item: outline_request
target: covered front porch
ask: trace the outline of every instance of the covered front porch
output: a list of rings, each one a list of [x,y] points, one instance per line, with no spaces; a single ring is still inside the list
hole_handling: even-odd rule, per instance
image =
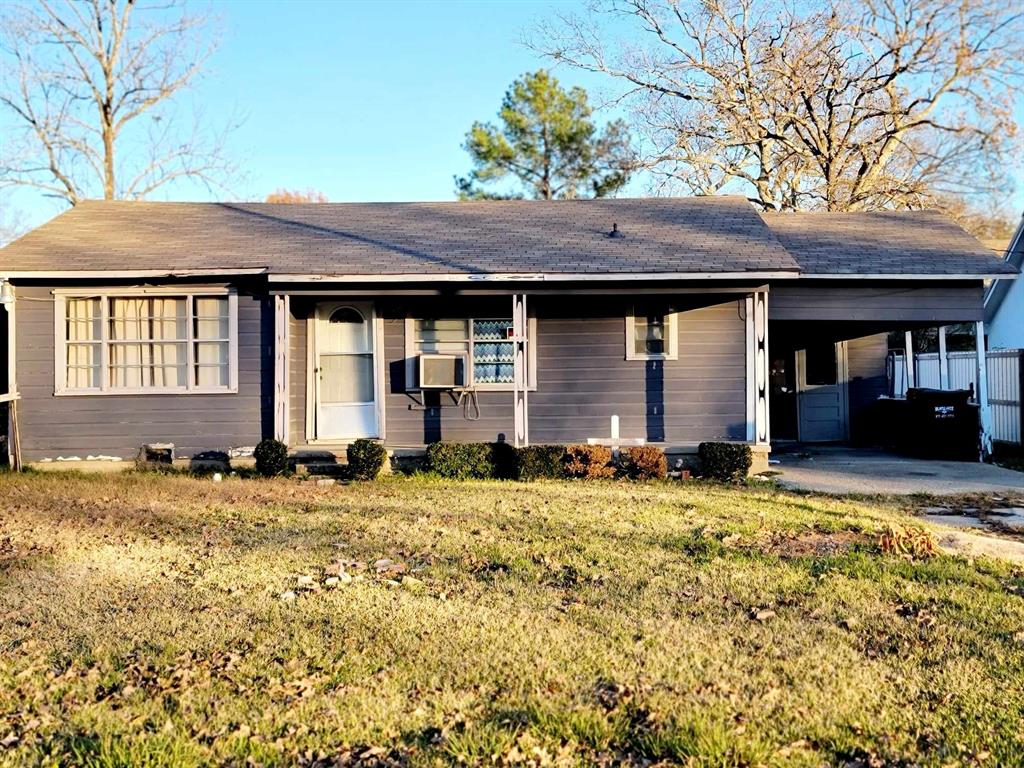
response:
[[[761,467],[766,466],[768,445],[767,334],[767,286],[706,283],[699,285],[536,286],[460,285],[272,286],[274,313],[274,434],[294,451],[314,456],[342,455],[348,442],[361,437],[381,440],[396,455],[420,452],[433,441],[504,442],[516,445],[601,441],[616,445],[655,444],[671,455],[693,455],[702,440],[747,442],[756,449]],[[465,368],[449,385],[423,387],[424,357]]]

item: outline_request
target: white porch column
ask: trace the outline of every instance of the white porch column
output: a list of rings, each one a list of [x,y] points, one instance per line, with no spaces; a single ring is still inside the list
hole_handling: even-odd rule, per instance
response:
[[[290,296],[274,295],[275,323],[274,348],[274,438],[288,445],[290,440],[289,427],[289,341]]]
[[[767,291],[758,291],[745,299],[746,317],[747,367],[747,441],[757,444],[768,444],[770,440],[769,401],[769,375]]]
[[[528,424],[528,351],[527,347],[528,319],[525,293],[512,295],[513,309],[514,373],[513,391],[514,401],[514,446],[518,448],[529,445]]]
[[[908,389],[916,386],[915,381],[916,377],[912,333],[911,331],[905,331],[905,341],[904,358],[906,370],[906,380]]]
[[[949,389],[949,375],[948,360],[946,340],[946,326],[940,326],[938,329],[938,355],[939,373],[940,389],[945,390]]]
[[[982,460],[992,453],[991,416],[988,394],[987,367],[987,358],[984,327],[983,321],[977,321],[975,325],[976,339],[976,390],[975,397],[979,408]]]

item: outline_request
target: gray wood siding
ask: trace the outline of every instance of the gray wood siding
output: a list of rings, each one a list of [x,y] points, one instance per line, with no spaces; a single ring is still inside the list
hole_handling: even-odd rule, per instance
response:
[[[746,366],[745,327],[735,299],[715,306],[696,308],[679,314],[679,359],[657,364],[625,360],[625,305],[608,308],[608,298],[599,298],[586,303],[563,299],[538,299],[531,307],[536,316],[537,390],[529,392],[530,438],[532,443],[583,442],[589,437],[607,436],[611,414],[619,415],[623,437],[642,437],[655,442],[684,443],[710,439],[744,439],[746,430],[745,393]],[[383,309],[386,380],[386,410],[387,444],[394,446],[415,446],[436,440],[483,441],[511,438],[513,419],[511,392],[480,392],[481,419],[466,421],[460,408],[435,406],[439,402],[451,403],[446,395],[430,395],[434,408],[419,409],[420,396],[404,393],[405,338],[403,312],[396,306]]]
[[[404,317],[396,317],[384,310],[386,441],[390,446],[418,446],[439,440],[477,442],[504,440],[512,441],[513,413],[511,392],[479,392],[480,416],[479,420],[466,420],[462,409],[454,405],[450,396],[441,393],[405,394],[405,340]],[[420,407],[424,403],[430,407]]]
[[[202,451],[256,445],[268,431],[267,420],[272,419],[273,313],[265,298],[240,293],[238,303],[238,394],[205,395],[82,395],[54,396],[54,315],[52,287],[18,286],[16,311],[17,377],[22,399],[18,406],[23,456],[28,461],[59,457],[102,455],[135,458],[144,443],[174,442],[177,456],[188,457]]]
[[[734,300],[724,304],[680,312],[678,324],[678,359],[656,364],[625,360],[625,313],[584,318],[539,317],[537,339],[538,389],[529,396],[531,442],[579,442],[609,434],[611,414],[619,415],[621,436],[644,438],[654,442],[683,443],[712,439],[744,439],[746,430],[746,367],[745,328]]]
[[[850,434],[851,440],[856,442],[866,435],[870,427],[871,412],[879,396],[887,392],[886,356],[888,350],[887,333],[874,335],[851,340],[847,344],[847,361]]]
[[[794,320],[866,321],[881,322],[965,322],[983,319],[983,288],[980,282],[969,284],[955,283],[947,285],[940,284],[924,287],[916,287],[894,284],[879,286],[804,284],[795,285],[779,283],[773,285],[769,294],[768,315],[772,321]]]

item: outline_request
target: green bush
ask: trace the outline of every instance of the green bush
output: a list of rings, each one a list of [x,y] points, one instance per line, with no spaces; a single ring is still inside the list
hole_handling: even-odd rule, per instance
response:
[[[517,477],[522,480],[547,479],[554,479],[564,477],[562,459],[565,453],[565,447],[556,445],[538,445],[519,448],[517,452],[518,465],[517,470]]]
[[[623,451],[620,457],[620,462],[623,473],[628,477],[635,480],[656,479],[663,479],[667,477],[668,466],[666,457],[662,449],[652,446],[634,446]]]
[[[580,444],[567,446],[564,451],[562,462],[565,475],[571,478],[592,479],[614,477],[616,469],[612,462],[612,450],[606,446],[596,445]]]
[[[257,470],[262,476],[270,477],[285,474],[288,470],[288,447],[283,443],[270,437],[261,441],[254,451],[254,456]]]
[[[737,443],[711,442],[704,442],[699,445],[698,451],[703,476],[720,481],[735,482],[743,480],[747,475],[752,464],[752,453],[749,445]]]
[[[507,479],[514,480],[519,478],[519,458],[517,448],[506,442],[496,442],[490,444],[490,459],[492,466],[492,477],[499,479]]]
[[[387,451],[381,443],[370,439],[362,438],[354,441],[347,446],[347,462],[353,479],[360,480],[375,480],[387,460]]]
[[[494,477],[497,473],[492,458],[493,448],[491,443],[469,443],[439,442],[428,445],[426,453],[427,470],[449,479],[481,479]]]

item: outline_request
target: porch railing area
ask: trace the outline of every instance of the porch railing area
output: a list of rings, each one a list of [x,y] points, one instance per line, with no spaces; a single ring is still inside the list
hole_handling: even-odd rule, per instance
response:
[[[1022,377],[1024,373],[1024,350],[991,350],[986,353],[986,363],[992,439],[1001,442],[1024,445],[1024,410],[1022,406]],[[915,386],[936,389],[970,389],[976,391],[976,353],[972,351],[947,352],[948,382],[946,387],[941,386],[940,366],[941,362],[939,353],[918,353],[913,356]],[[908,384],[906,361],[902,352],[895,350],[890,371],[891,380],[890,391],[897,397],[905,396]]]

